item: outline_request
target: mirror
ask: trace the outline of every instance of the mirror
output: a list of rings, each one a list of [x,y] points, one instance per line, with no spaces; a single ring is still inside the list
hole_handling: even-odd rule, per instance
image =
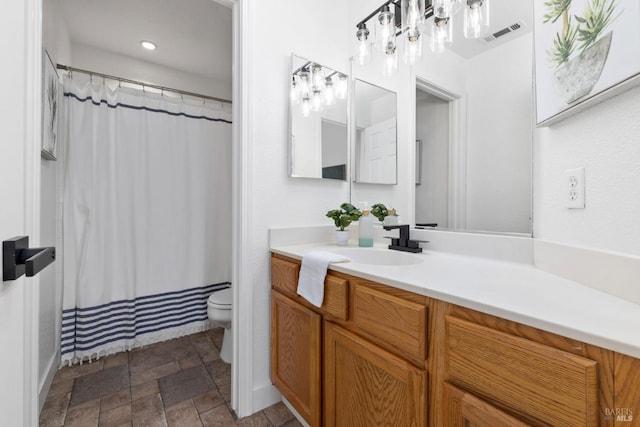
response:
[[[347,180],[348,146],[347,107],[348,75],[292,54],[289,126],[289,176],[294,177],[342,180]]]
[[[374,184],[397,184],[397,98],[396,93],[355,78],[353,103],[355,128],[353,133],[354,141],[355,182]]]
[[[454,70],[464,70],[456,84],[445,85],[424,68],[416,70],[416,156],[415,225],[437,223],[439,228],[497,233],[519,233],[532,235],[532,183],[533,100],[532,95],[533,3],[529,1],[495,0],[492,5],[492,25],[490,33],[494,35],[504,29],[511,29],[489,43],[481,44],[474,40],[456,39],[446,57],[434,63],[440,73],[454,74]]]

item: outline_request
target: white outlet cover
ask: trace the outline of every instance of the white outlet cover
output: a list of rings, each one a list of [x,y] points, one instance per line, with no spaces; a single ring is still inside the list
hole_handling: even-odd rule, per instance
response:
[[[583,167],[564,171],[565,180],[563,182],[562,190],[565,196],[565,206],[570,209],[585,209],[585,168]]]

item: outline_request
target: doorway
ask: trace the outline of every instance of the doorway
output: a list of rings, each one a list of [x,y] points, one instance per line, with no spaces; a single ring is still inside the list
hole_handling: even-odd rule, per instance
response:
[[[466,188],[466,175],[465,170],[466,154],[464,108],[464,98],[423,80],[416,79],[416,117],[415,124],[416,146],[415,219],[416,225],[452,229],[464,228],[465,222]]]

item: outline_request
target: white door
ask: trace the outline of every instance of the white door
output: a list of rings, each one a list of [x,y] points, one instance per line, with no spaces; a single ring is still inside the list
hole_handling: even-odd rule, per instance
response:
[[[0,71],[0,172],[0,241],[20,235],[30,235],[37,245],[37,225],[38,218],[36,189],[39,184],[39,152],[35,148],[39,142],[39,123],[35,120],[40,103],[36,100],[41,92],[36,82],[40,75],[40,30],[38,22],[40,7],[32,0],[4,0],[0,17],[0,54],[6,61]],[[38,282],[36,278],[22,278],[12,281],[1,281],[0,286],[0,426],[37,426],[37,367],[33,356],[37,350],[37,324],[34,320],[33,294]]]
[[[361,182],[393,184],[396,184],[396,122],[395,117],[391,119],[378,123],[366,128],[363,133],[362,144],[362,169]]]

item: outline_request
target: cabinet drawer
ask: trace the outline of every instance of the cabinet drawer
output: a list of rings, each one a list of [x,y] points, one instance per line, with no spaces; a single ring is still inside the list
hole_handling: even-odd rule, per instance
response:
[[[363,333],[373,337],[382,345],[394,352],[405,356],[420,365],[426,360],[427,334],[427,309],[426,305],[411,301],[373,289],[362,284],[352,284],[351,319],[354,325]]]
[[[324,284],[325,288],[323,304],[319,310],[314,307],[316,310],[341,320],[347,320],[348,316],[348,281],[339,277],[327,274]],[[307,304],[307,300],[297,295],[297,290],[300,267],[298,263],[272,257],[271,266],[271,282],[273,288],[287,295],[297,301]]]
[[[470,392],[497,403],[534,424],[542,423],[557,426],[596,426],[598,421],[598,395],[597,362],[551,347],[447,315],[446,320],[446,369],[450,381]]]
[[[296,295],[300,266],[299,264],[278,258],[272,257],[271,260],[271,283],[273,288],[287,294]]]

